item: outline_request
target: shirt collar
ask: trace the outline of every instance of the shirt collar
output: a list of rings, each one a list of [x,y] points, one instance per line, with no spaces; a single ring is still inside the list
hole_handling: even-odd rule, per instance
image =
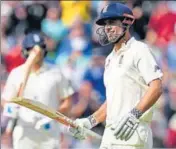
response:
[[[115,50],[115,47],[113,51],[113,52],[118,54],[124,51],[126,51],[130,49],[131,45],[135,40],[134,36],[133,38],[132,36],[126,43],[122,43],[122,46],[117,53]]]

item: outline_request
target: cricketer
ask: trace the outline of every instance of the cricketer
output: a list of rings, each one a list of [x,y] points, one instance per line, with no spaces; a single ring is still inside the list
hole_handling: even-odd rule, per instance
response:
[[[150,123],[152,119],[153,107],[156,102],[162,93],[162,78],[163,74],[156,62],[151,52],[151,49],[145,43],[138,41],[133,37],[131,36],[130,29],[135,20],[131,9],[125,5],[120,3],[112,3],[104,7],[100,13],[100,15],[96,22],[96,24],[100,26],[97,30],[97,34],[99,35],[99,40],[101,45],[113,44],[114,46],[113,50],[108,56],[105,63],[104,82],[106,89],[106,102],[94,113],[86,118],[76,119],[76,123],[80,126],[71,134],[79,139],[85,139],[85,134],[82,128],[85,127],[90,129],[102,122],[106,120],[106,125],[101,144],[99,149],[152,149],[152,134],[150,126]],[[142,86],[134,80],[129,77],[129,75],[133,77],[144,85],[148,86],[147,90],[144,90]]]
[[[44,57],[46,56],[47,50],[46,44],[43,36],[38,32],[29,32],[25,37],[22,44],[22,52],[27,61],[24,64],[12,70],[8,77],[2,96],[2,100],[4,101],[4,109],[10,109],[12,117],[17,119],[16,124],[12,130],[12,126],[6,130],[9,134],[9,131],[13,131],[13,149],[54,149],[59,148],[59,141],[60,131],[59,126],[56,121],[47,117],[36,112],[21,106],[19,108],[12,103],[8,103],[12,100],[11,99],[17,96],[20,88],[20,85],[23,80],[27,67],[31,68],[28,79],[26,80],[26,84],[24,90],[20,96],[34,100],[42,103],[66,115],[70,109],[71,105],[71,97],[74,92],[68,81],[62,74],[58,67],[50,67],[44,63]],[[32,60],[29,67],[27,62],[30,58]],[[5,113],[9,113],[9,110],[5,110]],[[36,47],[39,47],[40,50],[37,50]]]

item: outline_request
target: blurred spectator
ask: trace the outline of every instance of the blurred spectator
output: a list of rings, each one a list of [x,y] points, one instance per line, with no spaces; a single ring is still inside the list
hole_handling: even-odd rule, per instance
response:
[[[58,51],[57,50],[59,43],[60,42],[55,40],[49,36],[45,35],[45,37],[47,48],[48,53],[47,54],[45,58],[44,62],[50,65],[51,65],[51,66],[56,64],[57,54]]]
[[[13,69],[22,64],[25,62],[25,59],[22,55],[21,50],[22,50],[20,45],[21,41],[20,42],[21,38],[19,38],[18,42],[17,40],[18,44],[12,47],[6,54],[5,56],[4,54],[4,60],[6,67],[7,72],[10,73],[12,69]]]
[[[134,8],[133,9],[133,13],[135,17],[135,19],[136,19],[134,24],[133,27],[134,36],[138,39],[142,39],[141,40],[145,38],[146,33],[146,29],[148,22],[148,16],[145,14],[144,13],[141,7],[137,6]]]
[[[90,21],[91,17],[90,15],[90,11],[91,1],[60,1],[60,3],[62,10],[62,16],[61,18],[64,24],[64,25],[68,26],[72,26],[71,25],[73,22],[76,16],[82,17],[80,18],[85,22],[86,22]]]
[[[99,104],[102,104],[105,100],[106,99],[105,94],[105,88],[103,78],[104,69],[105,55],[103,55],[104,49],[100,48],[95,48],[93,54],[93,56],[91,60],[91,64],[86,72],[85,72],[83,80],[84,84],[83,82],[84,85],[88,84],[88,87],[89,85],[91,89],[91,93],[94,98],[98,98],[95,100],[98,100]],[[88,83],[85,83],[86,82]]]
[[[98,0],[96,1],[91,1],[91,9],[92,7],[91,11],[93,11],[92,16],[93,18],[91,19],[96,19],[96,18],[99,14],[103,7],[104,7],[110,2],[112,2],[108,0],[100,1],[102,0]]]
[[[75,22],[70,29],[68,37],[61,41],[58,51],[59,52],[56,62],[57,60],[57,64],[60,65],[68,79],[70,79],[72,82],[76,90],[79,89],[80,84],[82,80],[82,77],[85,71],[86,70],[90,60],[91,50],[91,43],[90,38],[87,37],[85,33],[85,30],[83,22],[80,20],[75,20]]]
[[[35,1],[31,4],[26,6],[26,10],[28,15],[27,18],[29,25],[28,31],[29,30],[41,30],[41,24],[42,20],[46,17],[47,9],[48,9],[47,7],[47,3],[44,1]]]
[[[68,59],[65,60],[65,58],[67,56],[60,57],[58,58],[60,62],[61,63],[58,63],[61,67],[63,71],[63,72],[68,79],[70,79],[76,91],[77,90],[80,88],[80,85],[82,81],[82,77],[84,73],[88,66],[90,59],[90,57],[88,56],[83,55],[83,51],[82,53],[81,49],[75,49],[68,58]],[[65,64],[64,62],[65,61]]]
[[[8,41],[11,47],[15,45],[17,41],[16,40],[18,37],[25,33],[26,30],[30,31],[35,30],[40,30],[41,28],[41,22],[44,18],[46,14],[47,8],[44,4],[41,3],[36,1],[37,2],[33,2],[29,5],[24,5],[23,3],[17,2],[19,3],[14,3],[12,8],[12,13],[10,14],[6,28],[6,32],[5,32],[8,37]]]
[[[162,112],[163,104],[162,105],[163,101],[162,103],[163,99],[161,97],[160,99],[156,105],[155,111],[153,117],[153,119],[151,125],[152,130],[153,134],[153,146],[157,148],[158,147],[164,147],[164,143],[163,141],[165,137],[167,125],[167,121]]]
[[[98,107],[97,105],[99,104],[95,99],[95,97],[91,96],[91,87],[90,83],[86,82],[85,82],[80,86],[79,90],[75,96],[74,101],[74,105],[71,111],[71,116],[75,118],[80,117],[85,117],[90,114],[94,112]]]
[[[25,58],[22,57],[21,50],[22,50],[20,46],[18,45],[14,47],[8,52],[10,53],[7,53],[4,57],[5,62],[6,66],[7,72],[10,73],[12,69],[24,63],[25,62]]]
[[[93,20],[97,17],[98,11],[97,13],[97,8],[99,8],[99,6],[102,1],[98,1],[100,0],[96,1],[91,1],[91,15]]]
[[[161,47],[162,46],[167,46],[169,40],[170,40],[174,33],[174,30],[176,22],[176,12],[173,11],[169,9],[168,4],[169,3],[162,1],[164,2],[159,2],[157,6],[156,4],[156,8],[154,8],[149,22],[149,28],[152,28],[156,32],[158,36],[157,41],[157,45]]]
[[[59,61],[60,63],[62,58],[67,59],[71,54],[73,50],[80,50],[82,51],[84,55],[90,55],[91,53],[91,41],[90,36],[89,37],[86,33],[86,29],[85,24],[80,17],[76,17],[72,25],[69,29],[69,33],[67,37],[61,41],[61,44],[58,50],[59,54],[58,62]],[[65,60],[61,62],[63,63]],[[90,35],[90,33],[88,34]]]
[[[43,20],[41,25],[42,31],[46,36],[47,51],[48,49],[49,53],[48,51],[46,58],[45,56],[45,62],[47,62],[51,64],[56,64],[56,60],[58,53],[58,48],[59,44],[64,37],[67,33],[67,28],[65,27],[60,19],[60,12],[58,7],[50,7],[47,12],[46,18]]]
[[[48,36],[49,36],[55,40],[56,42],[62,39],[66,34],[67,28],[65,27],[60,19],[59,8],[57,7],[53,8],[55,7],[50,7],[47,12],[46,18],[42,21],[42,31]]]
[[[176,61],[176,56],[175,52],[176,46],[176,36],[173,36],[172,40],[169,42],[168,47],[164,53],[165,57],[165,68],[167,71],[167,79],[165,81],[165,99],[166,101],[164,107],[164,113],[166,117],[167,120],[169,121],[172,116],[176,111],[176,107],[174,111],[174,105],[176,105],[176,101],[174,100],[176,96],[176,94],[174,94],[176,91],[175,92],[176,80],[176,65],[175,67]]]
[[[1,69],[0,73],[1,79],[1,93],[3,90],[3,88],[5,84],[8,74],[5,64],[4,59],[4,57],[1,53],[1,62],[0,67]]]
[[[23,34],[24,32],[29,26],[27,18],[28,13],[27,15],[27,11],[26,8],[23,4],[19,4],[17,5],[13,8],[13,12],[11,14],[9,18],[8,23],[6,27],[6,33],[9,37],[10,35],[17,36]]]
[[[176,33],[172,38],[168,44],[168,47],[165,53],[166,55],[165,54],[166,58],[165,56],[167,64],[169,68],[168,68],[172,74],[172,76],[176,77],[176,50],[175,52],[176,46]]]
[[[8,17],[11,13],[12,9],[7,3],[3,2],[1,2],[1,50],[2,54],[8,53],[6,52],[10,49],[9,48],[6,37],[5,31],[6,27],[8,24]]]
[[[148,47],[149,45],[151,49],[153,54],[154,54],[155,58],[157,62],[160,66],[161,68],[162,66],[163,55],[162,50],[164,50],[156,46],[156,43],[158,36],[154,30],[152,29],[148,29],[146,35],[145,40],[144,38],[144,42],[148,44]]]
[[[169,124],[169,128],[168,128],[165,140],[165,143],[166,147],[171,148],[175,148],[176,146],[176,114],[174,114],[170,120]]]

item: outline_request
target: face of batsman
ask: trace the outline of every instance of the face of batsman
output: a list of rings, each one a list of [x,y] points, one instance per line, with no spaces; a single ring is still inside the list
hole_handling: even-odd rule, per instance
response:
[[[126,27],[122,22],[122,20],[118,19],[110,19],[103,21],[106,23],[103,26],[98,28],[96,33],[99,35],[99,40],[100,44],[104,46],[105,45],[107,45],[111,43],[117,43],[125,34]]]
[[[122,36],[122,35],[124,32],[123,24],[122,24],[121,20],[117,20],[118,19],[114,20],[106,20],[105,23],[106,24],[105,27],[105,32],[109,41],[113,43],[114,42],[116,42],[119,37]]]
[[[44,50],[41,50],[37,57],[35,61],[35,64],[37,64],[42,62],[44,58],[45,52]],[[30,55],[30,54],[34,49],[34,47],[28,50],[28,54]],[[42,47],[41,46],[41,48],[42,48]]]

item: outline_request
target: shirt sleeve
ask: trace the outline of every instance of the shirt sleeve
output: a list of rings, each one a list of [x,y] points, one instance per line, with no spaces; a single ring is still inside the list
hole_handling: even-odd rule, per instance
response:
[[[74,90],[73,89],[70,81],[66,79],[64,75],[62,73],[58,74],[60,75],[58,78],[58,85],[57,83],[58,88],[57,91],[58,89],[58,94],[59,98],[63,100],[64,99],[72,95],[73,93],[74,95]]]
[[[141,49],[137,53],[136,62],[136,66],[141,74],[146,83],[148,84],[152,81],[156,79],[162,79],[163,74],[160,68],[156,62],[156,61],[150,49],[147,46]]]
[[[15,72],[12,70],[9,75],[4,88],[2,94],[1,98],[4,100],[9,101],[14,97],[17,95],[17,90],[16,81],[14,80],[16,80],[15,76]]]

